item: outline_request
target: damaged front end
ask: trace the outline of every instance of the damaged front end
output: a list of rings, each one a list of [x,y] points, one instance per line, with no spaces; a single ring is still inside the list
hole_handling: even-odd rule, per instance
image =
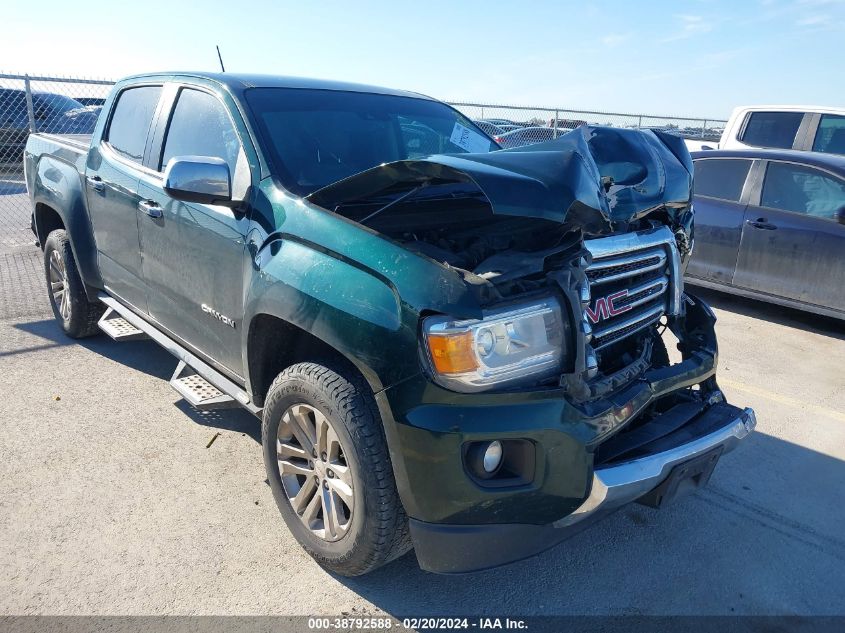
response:
[[[391,443],[394,472],[421,567],[450,574],[481,569],[536,554],[624,504],[636,500],[660,506],[682,492],[705,484],[719,457],[733,448],[754,429],[754,413],[726,404],[715,380],[717,353],[713,314],[706,305],[683,291],[683,272],[692,247],[691,162],[681,139],[659,133],[584,127],[549,143],[493,153],[439,156],[384,165],[311,194],[312,201],[370,227],[418,254],[439,262],[445,272],[463,280],[476,306],[419,308],[422,357],[427,371],[391,386],[375,395]],[[682,361],[671,365],[661,332],[665,326],[676,336]],[[488,467],[485,460],[491,454],[500,460]],[[435,288],[441,280],[419,279]]]
[[[562,322],[552,325],[553,318],[545,318],[546,329],[556,327],[530,360],[516,349],[512,364],[524,366],[535,362],[541,352],[553,361],[553,371],[523,371],[524,380],[505,379],[508,366],[484,366],[483,351],[494,346],[518,348],[530,333],[516,332],[514,327],[461,329],[465,321],[478,315],[450,314],[452,326],[438,321],[439,331],[462,339],[460,354],[475,356],[439,366],[432,356],[432,372],[441,384],[463,391],[516,388],[531,386],[564,387],[572,401],[584,402],[600,398],[634,380],[666,355],[656,331],[660,322],[673,326],[684,314],[682,274],[691,251],[693,227],[691,199],[692,163],[681,139],[659,132],[583,126],[554,141],[490,153],[437,155],[381,165],[311,193],[308,200],[371,228],[459,275],[471,290],[484,317],[507,321],[510,308],[517,313],[541,305],[551,295],[560,309]],[[488,372],[490,379],[461,379],[475,364]],[[550,357],[548,346],[559,337],[560,354]],[[536,329],[544,322],[523,320]]]

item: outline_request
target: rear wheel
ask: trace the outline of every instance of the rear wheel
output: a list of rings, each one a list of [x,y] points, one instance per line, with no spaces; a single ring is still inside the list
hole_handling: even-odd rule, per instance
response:
[[[410,547],[407,519],[398,496],[380,418],[369,386],[359,377],[314,363],[300,363],[287,369],[278,376],[270,388],[263,412],[262,439],[268,480],[280,511],[289,529],[307,552],[324,567],[345,576],[362,575],[405,553]]]
[[[45,241],[44,264],[48,292],[53,313],[65,333],[72,338],[82,338],[99,333],[97,323],[105,308],[102,304],[89,301],[77,267],[66,231],[60,228],[51,232]]]

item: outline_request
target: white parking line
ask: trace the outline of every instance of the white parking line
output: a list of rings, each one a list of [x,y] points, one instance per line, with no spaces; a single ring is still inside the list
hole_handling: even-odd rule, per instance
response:
[[[808,410],[820,415],[845,423],[845,413],[840,412],[830,408],[806,402],[776,393],[770,391],[762,388],[749,385],[720,377],[718,381],[720,385],[727,386],[737,390],[771,400],[778,403],[804,410]]]

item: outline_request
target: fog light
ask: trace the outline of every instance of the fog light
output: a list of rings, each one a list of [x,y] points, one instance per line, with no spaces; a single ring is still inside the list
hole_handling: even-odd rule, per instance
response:
[[[488,488],[500,488],[521,486],[531,482],[535,475],[535,444],[528,439],[483,440],[468,442],[462,446],[464,464],[467,473],[476,484]]]
[[[502,462],[503,450],[501,442],[497,440],[489,443],[484,452],[483,459],[483,468],[486,473],[493,473],[498,469]]]

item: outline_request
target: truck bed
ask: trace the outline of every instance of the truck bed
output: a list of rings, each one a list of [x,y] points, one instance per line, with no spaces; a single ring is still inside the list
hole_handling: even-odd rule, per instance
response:
[[[80,177],[84,175],[88,152],[92,138],[92,134],[67,134],[31,133],[27,141],[25,160],[25,167],[28,181],[32,179],[39,168],[43,157],[49,160],[57,160],[72,166],[78,173]],[[33,182],[28,182],[28,188]],[[81,180],[79,186],[82,187]]]
[[[93,134],[63,134],[41,133],[37,133],[37,135],[60,143],[71,145],[86,152],[89,148]]]

